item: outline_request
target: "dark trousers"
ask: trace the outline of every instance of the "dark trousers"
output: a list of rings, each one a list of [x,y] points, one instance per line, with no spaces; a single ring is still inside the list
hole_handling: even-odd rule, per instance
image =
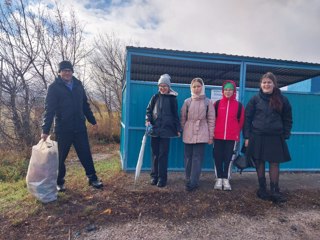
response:
[[[228,178],[228,174],[230,162],[233,154],[233,152],[235,141],[231,140],[223,140],[215,139],[214,142],[214,152],[213,150],[214,155],[215,167],[216,167],[217,175],[218,178]]]
[[[73,144],[79,159],[81,163],[85,170],[86,174],[90,180],[95,180],[97,179],[92,157],[89,144],[87,132],[78,132],[76,133],[56,133],[57,137],[59,157],[59,168],[58,173],[57,184],[60,185],[64,184],[64,179],[66,171],[65,161],[68,155],[71,145]]]
[[[166,183],[167,179],[168,158],[170,145],[170,138],[151,137],[151,142],[152,162],[152,168],[150,176],[153,178],[158,179],[158,180]]]
[[[196,144],[185,144],[184,147],[184,157],[185,169],[186,179],[188,183],[189,181],[191,185],[196,186],[198,185],[201,172],[202,164],[204,156],[205,150],[205,143],[200,143]]]

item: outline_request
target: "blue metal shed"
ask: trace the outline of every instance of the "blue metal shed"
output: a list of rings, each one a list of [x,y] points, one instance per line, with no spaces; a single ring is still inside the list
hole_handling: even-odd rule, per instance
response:
[[[292,61],[250,57],[233,55],[206,53],[135,47],[127,47],[126,72],[126,77],[122,92],[121,140],[120,151],[122,166],[123,170],[134,170],[136,165],[143,135],[145,130],[144,124],[146,107],[152,95],[158,91],[157,84],[158,79],[161,74],[168,73],[172,78],[172,88],[179,93],[178,104],[180,109],[184,100],[190,96],[189,84],[194,77],[200,77],[205,81],[207,97],[210,97],[211,93],[219,90],[223,80],[232,79],[237,83],[239,96],[239,100],[245,105],[258,90],[260,77],[266,72],[271,71],[277,76],[279,87],[285,87],[309,79],[319,79],[320,73],[320,64]],[[293,123],[292,136],[288,142],[292,158],[290,162],[281,165],[281,170],[294,171],[320,171],[319,153],[315,150],[320,148],[320,125],[317,120],[320,116],[320,93],[283,92],[284,93],[289,99],[293,108]],[[169,170],[183,170],[183,144],[181,138],[176,138],[171,141],[169,160]],[[212,146],[207,145],[203,170],[213,170]],[[143,170],[150,169],[151,162],[150,141],[148,138],[144,157]]]

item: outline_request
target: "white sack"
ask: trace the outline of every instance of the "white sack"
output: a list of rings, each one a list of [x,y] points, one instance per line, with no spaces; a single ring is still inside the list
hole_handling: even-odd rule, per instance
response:
[[[57,183],[58,165],[58,149],[57,142],[50,140],[50,135],[46,141],[40,140],[38,144],[32,147],[32,153],[30,161],[26,178],[27,186],[29,192],[36,197],[40,201],[45,203],[53,201],[57,199],[57,191],[56,187]]]

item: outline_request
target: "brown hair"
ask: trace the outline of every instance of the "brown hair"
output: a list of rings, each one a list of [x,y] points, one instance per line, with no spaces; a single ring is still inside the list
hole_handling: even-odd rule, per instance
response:
[[[274,87],[273,92],[270,99],[270,103],[269,103],[271,107],[272,108],[278,112],[281,112],[282,110],[283,104],[281,96],[281,92],[279,88],[278,89],[277,79],[275,75],[271,72],[267,72],[261,77],[260,82],[261,83],[264,78],[266,78],[270,79],[274,83]]]

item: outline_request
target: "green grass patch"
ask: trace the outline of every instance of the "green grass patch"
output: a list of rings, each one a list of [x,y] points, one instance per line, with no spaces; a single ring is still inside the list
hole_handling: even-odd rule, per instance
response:
[[[13,225],[19,224],[25,220],[25,218],[39,210],[42,204],[30,195],[28,192],[25,180],[22,180],[14,182],[7,183],[3,182],[0,182],[0,213],[5,216],[11,221]]]
[[[29,161],[26,159],[20,156],[18,156],[6,154],[5,156],[0,156],[0,181],[7,182],[13,182],[21,180],[25,178],[27,172],[28,166]]]
[[[97,161],[94,164],[98,177],[102,178],[106,180],[111,177],[115,174],[120,172],[121,170],[121,166],[119,156],[114,156],[109,159],[108,159]],[[73,180],[78,181],[83,178],[86,180],[84,168],[80,164],[73,164],[67,165],[66,183],[67,181],[71,181]]]
[[[37,213],[40,211],[44,210],[45,203],[43,204],[30,194],[28,193],[26,185],[25,178],[12,182],[8,182],[0,181],[0,214],[11,218],[13,222],[19,222],[29,215]],[[66,188],[74,190],[67,193],[59,193],[59,201],[52,204],[58,208],[61,207],[59,203],[66,201],[72,196],[72,192],[84,193],[89,188],[83,167],[79,164],[73,164],[67,164]],[[109,159],[102,160],[95,162],[95,167],[99,178],[103,179],[104,182],[116,175],[121,171],[121,164],[118,156],[114,156]],[[85,210],[90,212],[90,209]]]

